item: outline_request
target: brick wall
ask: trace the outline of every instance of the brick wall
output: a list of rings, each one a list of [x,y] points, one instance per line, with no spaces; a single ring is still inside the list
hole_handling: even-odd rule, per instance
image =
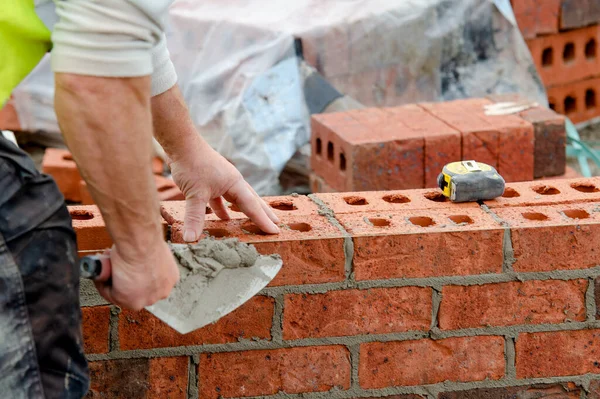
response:
[[[285,262],[280,274],[258,295],[217,323],[181,336],[145,311],[135,313],[105,304],[86,281],[82,290],[85,344],[92,370],[92,397],[197,398],[376,398],[400,399],[539,398],[600,398],[600,249],[600,178],[510,184],[504,197],[481,204],[449,204],[436,189],[383,192],[363,192],[266,198],[282,220],[283,228],[279,236],[266,236],[231,206],[232,221],[221,221],[209,213],[205,232],[218,238],[230,236],[255,244],[261,253],[279,252]],[[94,215],[90,220],[74,219],[74,226],[86,250],[99,250],[107,245],[106,241],[89,239],[91,229],[103,228],[95,207],[77,207],[72,213]],[[164,202],[162,208],[170,239],[179,242],[184,203]]]

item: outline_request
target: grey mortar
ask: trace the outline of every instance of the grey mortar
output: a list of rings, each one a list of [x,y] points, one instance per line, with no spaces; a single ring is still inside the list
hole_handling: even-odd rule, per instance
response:
[[[188,369],[188,380],[187,399],[198,399],[199,397],[198,383],[199,361],[199,356],[195,355],[189,358]]]
[[[109,349],[111,352],[120,350],[119,330],[118,325],[119,327],[119,315],[121,311],[117,306],[111,306],[110,310],[109,329]]]
[[[488,214],[497,222],[504,228],[503,245],[503,272],[508,273],[513,272],[513,265],[516,260],[514,256],[514,250],[512,244],[512,239],[511,232],[509,224],[495,213],[485,204],[480,202],[479,204],[481,209]]]
[[[515,350],[515,338],[510,336],[505,336],[505,350],[506,368],[505,372],[508,378],[516,378]]]
[[[588,285],[586,293],[586,313],[588,321],[592,321],[596,320],[597,310],[596,302],[595,283],[595,278],[591,277],[588,280]]]
[[[274,309],[272,322],[271,333],[271,338],[273,342],[279,343],[283,343],[283,320],[284,300],[284,296],[285,295],[281,294],[274,297]]]

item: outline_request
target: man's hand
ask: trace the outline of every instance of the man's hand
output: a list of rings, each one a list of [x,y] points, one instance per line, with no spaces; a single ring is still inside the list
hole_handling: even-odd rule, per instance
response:
[[[168,162],[175,181],[186,197],[186,211],[184,223],[184,240],[188,242],[197,241],[203,230],[206,207],[208,203],[217,216],[226,221],[229,217],[223,199],[235,204],[243,212],[263,231],[270,234],[279,233],[279,228],[274,224],[280,222],[273,212],[245,181],[236,168],[207,144],[196,131],[178,87],[176,86],[166,92],[152,98],[152,110],[155,135],[169,157]]]

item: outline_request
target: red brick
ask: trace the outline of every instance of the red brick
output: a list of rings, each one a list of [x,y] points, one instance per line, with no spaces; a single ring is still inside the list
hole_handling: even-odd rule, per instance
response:
[[[450,338],[437,341],[427,339],[411,341],[391,342],[378,342],[362,344],[360,350],[359,380],[361,388],[372,389],[399,386],[407,386],[431,384],[447,381],[459,382],[480,381],[487,379],[498,380],[503,377],[505,372],[504,343],[503,337],[487,336],[471,337]]]
[[[461,132],[462,138],[462,159],[467,160],[473,159],[490,165],[496,168],[506,181],[527,181],[533,179],[534,163],[534,130],[532,124],[515,115],[492,116],[484,114],[484,106],[493,102],[486,99],[469,99],[438,103],[421,104],[422,107],[455,129]]]
[[[99,353],[107,353],[109,349],[110,308],[109,306],[98,306],[96,307],[84,307],[81,309],[82,313],[82,326],[84,342],[84,350],[86,354]]]
[[[220,344],[237,342],[244,339],[256,339],[271,340],[271,328],[274,305],[273,299],[261,296],[256,296],[234,311],[212,324],[185,335],[178,334],[167,325],[146,311],[136,312],[124,309],[119,316],[119,341],[121,350],[144,349],[210,344]]]
[[[571,321],[586,321],[585,295],[587,287],[587,280],[581,280],[563,281],[558,280],[515,282],[469,286],[444,286],[442,292],[442,300],[439,312],[439,327],[444,330],[525,324],[560,323]]]
[[[532,333],[524,333],[519,335],[516,342],[516,361],[517,378],[557,377],[557,376],[580,375],[590,373],[600,373],[600,330],[567,331]]]
[[[600,399],[600,380],[594,380],[590,382],[589,391],[587,395],[587,399]]]
[[[582,204],[576,205],[497,209],[493,211],[510,225],[515,261],[512,268],[516,271],[523,272],[582,269],[594,267],[600,263],[600,251],[597,245],[600,240],[600,215],[595,204]]]
[[[520,31],[525,38],[533,38],[540,34],[546,34],[558,32],[559,17],[561,0],[512,0],[513,8]]]
[[[507,184],[503,196],[489,201],[484,201],[486,205],[492,209],[508,207],[539,206],[565,204],[581,204],[589,202],[600,202],[600,178],[595,177],[591,178],[559,179],[549,181],[543,181],[512,183]]]
[[[600,116],[600,107],[598,104],[600,101],[600,78],[593,78],[554,86],[547,89],[549,101],[551,105],[558,113],[566,115],[573,123],[580,123],[594,118]]]
[[[600,4],[598,4],[597,0],[561,0],[560,29],[570,29],[582,27],[600,22]]]
[[[337,215],[352,213],[363,214],[377,212],[388,212],[437,209],[451,209],[457,211],[466,208],[479,209],[479,205],[475,202],[467,203],[453,203],[446,197],[442,193],[439,189],[421,189],[414,190],[363,192],[329,193],[319,193],[314,196],[320,200]]]
[[[42,163],[42,172],[53,177],[59,189],[65,198],[70,201],[79,202],[80,198],[79,189],[79,182],[81,179],[77,166],[68,150],[51,148],[47,148],[44,155]]]
[[[331,291],[324,294],[286,294],[283,319],[283,336],[285,340],[316,337],[348,336],[362,334],[382,334],[418,330],[424,331],[429,329],[431,323],[432,307],[432,293],[430,288],[404,287],[400,288],[377,288],[366,290]]]
[[[480,388],[461,391],[439,393],[438,399],[536,399],[549,399],[553,398],[560,399],[580,399],[583,391],[583,389],[572,383],[559,383],[555,384],[540,384],[512,387],[490,388]]]
[[[226,221],[206,221],[205,226],[205,231],[216,238],[235,237],[241,241],[253,244],[261,254],[279,254],[283,260],[283,267],[269,286],[321,283],[343,281],[345,277],[345,271],[344,238],[340,231],[334,227],[322,216],[289,216],[281,218],[281,232],[277,235],[262,235],[254,224],[242,219]],[[171,227],[171,238],[173,242],[182,242],[182,225],[177,223]]]
[[[264,197],[263,199],[272,209],[275,214],[280,217],[297,216],[306,216],[317,215],[319,210],[317,205],[306,196],[299,195],[297,196],[282,196]],[[185,201],[166,201],[161,203],[161,214],[168,224],[184,223],[185,211]],[[228,204],[228,212],[231,219],[249,219],[236,205]],[[220,220],[208,206],[205,220]]]
[[[89,205],[91,206],[70,206],[68,207],[72,220],[73,227],[77,235],[78,251],[100,250],[110,248],[113,243],[111,238],[107,230],[102,216],[97,206]]]
[[[309,176],[309,181],[310,191],[313,193],[332,193],[336,192],[324,179],[315,173],[311,172]]]
[[[539,178],[534,179],[540,181],[554,180],[573,179],[578,178],[582,178],[582,176],[577,170],[572,167],[568,166],[566,166],[564,174],[556,176],[547,176]]]
[[[502,251],[503,231],[497,222],[481,210],[464,208],[458,211],[450,210],[436,210],[371,214],[366,216],[357,214],[337,215],[340,221],[353,237],[354,243],[354,272],[357,280],[464,275],[495,273],[500,273],[502,269]],[[450,218],[454,219],[461,224],[456,224]]]
[[[535,137],[534,158],[534,177],[536,178],[561,175],[565,173],[566,159],[566,137],[565,118],[548,108],[538,106],[519,113],[520,117],[533,124]],[[514,94],[496,95],[488,96],[488,98],[495,102],[515,101],[516,102],[525,101],[524,97]]]
[[[600,29],[597,25],[588,28],[580,29],[553,35],[539,37],[528,41],[527,43],[540,75],[546,87],[570,83],[596,76],[600,73],[600,57],[586,54],[586,45],[591,41],[600,44]]]
[[[91,382],[90,389],[85,398],[95,398],[118,399],[122,398],[171,399],[187,399],[188,369],[189,359],[185,357],[173,357],[169,358],[131,359],[96,361],[89,363]]]
[[[154,175],[155,182],[159,200],[164,201],[185,200],[185,197],[181,191],[177,186],[173,180],[159,175]]]
[[[320,347],[307,347],[284,349],[205,354],[200,356],[199,379],[200,397],[209,399],[271,395],[280,392],[287,394],[295,394],[328,391],[335,387],[345,390],[350,387],[350,362],[348,350],[342,346],[324,346]]]

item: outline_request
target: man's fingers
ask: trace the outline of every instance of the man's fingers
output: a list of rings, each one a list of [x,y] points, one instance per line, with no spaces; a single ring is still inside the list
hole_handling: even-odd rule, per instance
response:
[[[253,192],[241,178],[238,182],[231,187],[224,197],[230,202],[235,203],[240,209],[246,215],[263,231],[269,234],[275,234],[279,233],[279,229],[273,222],[262,207],[260,198],[256,197]]]
[[[276,214],[274,212],[272,208],[261,198],[258,195],[252,187],[247,183],[248,188],[249,188],[255,197],[256,197],[264,211],[274,224],[275,223],[279,223],[280,221]]]
[[[222,197],[219,197],[210,201],[209,200],[209,204],[216,215],[222,220],[229,220],[230,218]]]
[[[206,210],[206,201],[196,197],[186,198],[186,210],[184,220],[184,229],[183,238],[185,242],[193,242],[198,240],[203,230]]]

